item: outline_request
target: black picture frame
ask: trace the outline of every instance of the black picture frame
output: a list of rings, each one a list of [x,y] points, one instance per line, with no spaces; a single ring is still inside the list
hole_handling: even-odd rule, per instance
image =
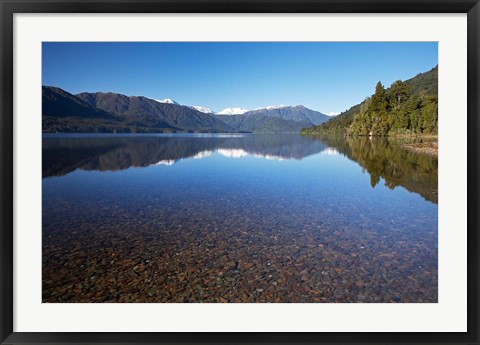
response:
[[[59,0],[0,0],[1,22],[1,81],[0,98],[1,110],[0,135],[0,178],[1,182],[0,217],[2,224],[0,235],[1,246],[0,253],[0,316],[0,340],[2,344],[172,344],[261,344],[265,343],[310,344],[424,344],[479,344],[479,258],[478,215],[479,175],[478,171],[479,155],[479,72],[479,23],[480,9],[479,0],[299,0],[251,0],[247,1],[205,0],[166,0],[98,0],[75,1]],[[468,69],[467,85],[468,89],[468,246],[468,331],[464,333],[276,333],[77,333],[25,333],[13,332],[13,225],[13,182],[15,178],[13,168],[13,63],[13,18],[15,13],[467,13]]]

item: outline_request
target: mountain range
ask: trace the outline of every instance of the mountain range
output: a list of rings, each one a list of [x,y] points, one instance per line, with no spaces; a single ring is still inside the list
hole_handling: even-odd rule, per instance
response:
[[[212,132],[298,132],[302,128],[320,124],[328,120],[329,116],[302,106],[273,106],[249,111],[242,108],[230,108],[216,114],[206,107],[184,105],[170,99],[158,100],[140,96],[128,96],[116,93],[106,92],[89,93],[85,92],[74,95],[57,87],[49,86],[42,86],[42,131],[47,132]]]

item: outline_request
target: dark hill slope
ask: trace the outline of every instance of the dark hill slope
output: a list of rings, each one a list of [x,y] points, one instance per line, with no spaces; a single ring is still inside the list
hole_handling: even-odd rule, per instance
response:
[[[42,116],[65,117],[99,118],[112,120],[116,117],[107,112],[100,110],[69,93],[57,87],[43,86],[42,89]]]
[[[167,124],[172,127],[190,131],[232,132],[232,128],[212,115],[203,113],[188,107],[179,105],[162,103],[145,97],[129,96],[113,93],[81,93],[76,96],[92,106],[102,110],[116,115],[129,124],[136,125],[141,125],[149,127],[155,127],[160,125]]]

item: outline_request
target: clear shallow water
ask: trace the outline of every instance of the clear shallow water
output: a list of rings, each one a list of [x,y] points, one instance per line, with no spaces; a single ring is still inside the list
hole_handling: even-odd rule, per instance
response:
[[[49,302],[437,302],[437,160],[403,150],[395,143],[379,140],[332,138],[314,139],[291,135],[49,135],[43,141],[43,301]]]

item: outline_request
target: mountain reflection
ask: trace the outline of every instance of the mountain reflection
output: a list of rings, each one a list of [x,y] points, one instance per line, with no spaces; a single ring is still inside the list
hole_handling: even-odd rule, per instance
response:
[[[300,160],[308,156],[319,154],[331,155],[342,154],[362,167],[370,176],[370,183],[373,188],[383,179],[387,187],[391,189],[401,186],[410,191],[419,194],[425,199],[434,203],[438,203],[438,162],[436,158],[407,151],[398,146],[403,142],[381,139],[333,137],[310,138],[297,135],[222,135],[146,136],[141,135],[125,136],[114,136],[110,135],[90,137],[86,136],[46,136],[43,140],[43,160],[42,177],[59,176],[65,175],[78,169],[104,171],[113,171],[136,167],[146,167],[152,165],[172,166],[181,159],[204,159],[216,153],[229,158],[238,159],[249,156],[272,160],[286,160],[293,159]]]
[[[126,169],[130,167],[144,167],[156,164],[169,166],[182,159],[202,159],[210,156],[215,152],[229,158],[239,158],[250,155],[267,159],[281,160],[286,159],[300,159],[323,151],[332,152],[323,142],[295,135],[275,135],[242,135],[228,136],[222,135],[204,136],[130,136],[64,137],[48,136],[43,138],[43,162],[42,173],[43,177],[65,175],[77,169],[105,171],[112,171]]]
[[[383,138],[351,137],[325,136],[325,137],[316,138],[321,142],[336,149],[350,159],[358,163],[365,171],[369,173],[371,186],[374,187],[379,183],[381,178],[383,178],[387,187],[393,189],[399,185],[410,191],[421,195],[423,198],[436,204],[438,203],[438,159],[428,155],[420,154],[405,150],[400,147],[401,144],[412,142],[412,139],[394,140]]]

